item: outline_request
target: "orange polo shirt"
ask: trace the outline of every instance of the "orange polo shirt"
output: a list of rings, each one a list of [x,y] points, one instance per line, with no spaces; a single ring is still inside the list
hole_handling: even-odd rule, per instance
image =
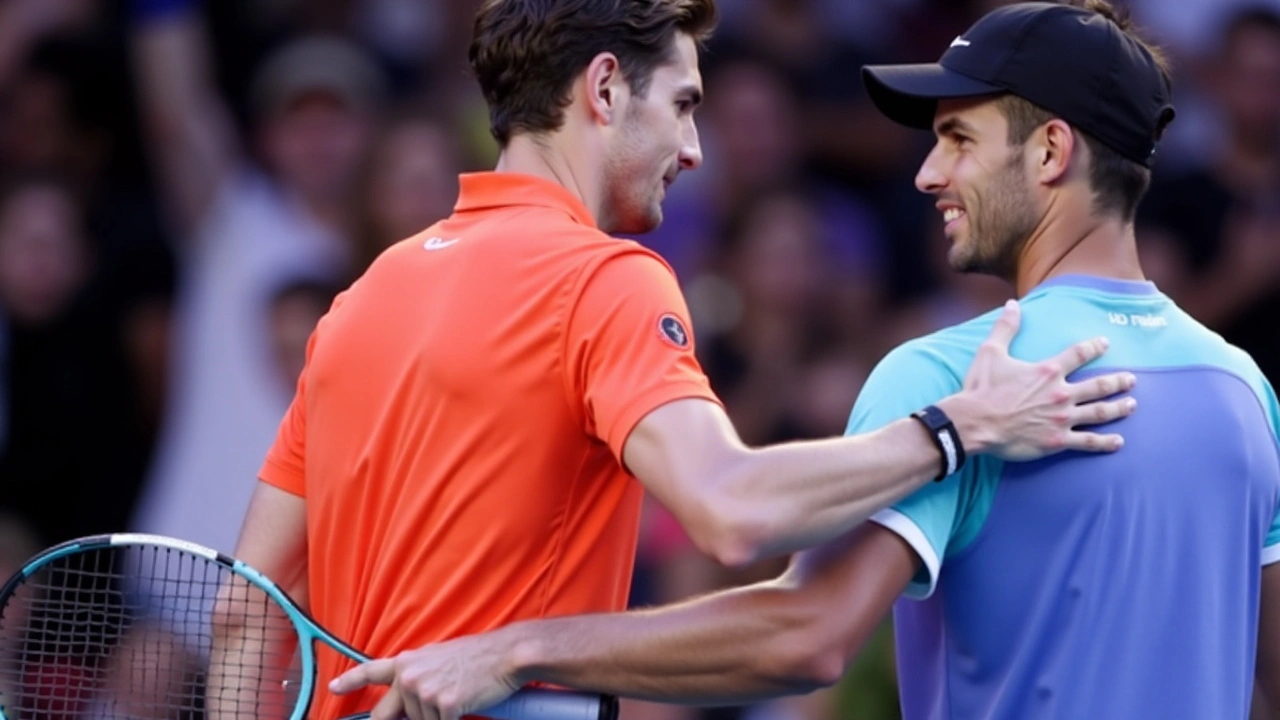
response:
[[[694,355],[688,312],[673,272],[657,255],[635,243],[602,234],[581,202],[559,184],[511,172],[464,174],[454,215],[389,249],[335,303],[314,332],[296,395],[260,473],[262,481],[307,498],[310,609],[320,624],[371,656],[385,655],[528,618],[625,609],[634,560],[643,488],[620,465],[627,434],[647,413],[678,398],[699,397],[718,402]],[[337,699],[323,688],[347,665],[323,651],[313,718],[332,718],[372,708],[382,689]]]

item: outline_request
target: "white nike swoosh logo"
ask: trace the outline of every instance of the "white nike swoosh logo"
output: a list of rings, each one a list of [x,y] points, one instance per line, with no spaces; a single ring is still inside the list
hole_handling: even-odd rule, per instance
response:
[[[446,240],[438,237],[431,237],[424,242],[423,247],[427,250],[439,250],[450,246],[458,242],[458,239],[450,239]]]
[[[965,47],[970,46],[971,42],[962,38],[958,36],[951,42],[950,47],[958,47],[956,46]]]

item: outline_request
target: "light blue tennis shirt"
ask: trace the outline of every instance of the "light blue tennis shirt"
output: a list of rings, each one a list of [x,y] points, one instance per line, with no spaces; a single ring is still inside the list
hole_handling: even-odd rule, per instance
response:
[[[1054,356],[1076,342],[1103,334],[1112,341],[1108,352],[1072,378],[1125,369],[1137,375],[1137,413],[1106,428],[1124,434],[1125,447],[1113,455],[1067,452],[1034,463],[1006,463],[981,455],[941,483],[932,483],[874,518],[911,544],[923,565],[895,611],[900,691],[904,720],[1175,719],[1245,720],[1252,696],[1262,566],[1280,560],[1280,411],[1272,388],[1249,357],[1185,314],[1150,283],[1066,275],[1044,283],[1023,298],[1023,325],[1010,350],[1015,357],[1036,361]],[[999,314],[995,312],[904,344],[885,357],[870,376],[852,412],[847,432],[859,433],[880,427],[959,390],[976,351]]]

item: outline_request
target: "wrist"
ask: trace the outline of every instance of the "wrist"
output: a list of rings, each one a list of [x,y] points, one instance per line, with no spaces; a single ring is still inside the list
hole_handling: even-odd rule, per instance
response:
[[[944,411],[952,422],[967,455],[976,455],[988,452],[993,445],[994,434],[991,430],[989,417],[982,412],[981,405],[972,401],[965,393],[961,392],[939,401],[935,405]]]
[[[503,645],[507,648],[503,661],[503,670],[507,677],[512,678],[517,686],[522,686],[534,681],[537,669],[545,663],[545,643],[530,629],[535,626],[526,623],[518,623],[506,627],[499,631],[511,635]]]

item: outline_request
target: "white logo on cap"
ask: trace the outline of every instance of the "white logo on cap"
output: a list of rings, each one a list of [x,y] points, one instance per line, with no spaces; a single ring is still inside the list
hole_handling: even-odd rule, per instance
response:
[[[970,41],[966,40],[959,36],[958,36],[950,43],[950,47],[966,47],[971,45]]]

